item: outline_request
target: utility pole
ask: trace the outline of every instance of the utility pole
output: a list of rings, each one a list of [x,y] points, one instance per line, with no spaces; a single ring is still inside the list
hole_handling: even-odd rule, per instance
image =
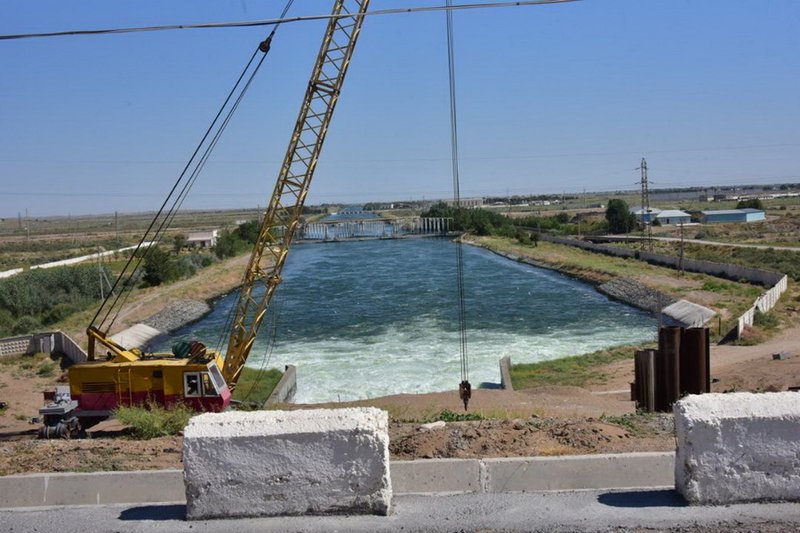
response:
[[[651,213],[649,201],[649,188],[647,170],[647,163],[645,158],[642,158],[639,169],[641,172],[641,204],[642,226],[642,249],[652,250],[652,226]]]
[[[103,265],[102,254],[103,248],[98,246],[97,258],[98,272],[99,277],[100,295],[101,301],[105,300],[103,281]]]
[[[684,269],[684,225],[682,221],[680,224],[680,238],[679,261],[679,267],[681,275],[683,275]]]
[[[114,220],[115,234],[115,238],[118,238],[118,213],[119,212],[115,211]]]
[[[22,228],[22,221],[21,212],[18,212],[18,228],[21,232]]]

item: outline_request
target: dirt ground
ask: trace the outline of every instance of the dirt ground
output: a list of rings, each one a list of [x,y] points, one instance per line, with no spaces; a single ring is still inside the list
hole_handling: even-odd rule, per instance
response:
[[[750,346],[724,345],[711,347],[711,360],[712,392],[751,391],[755,392],[784,391],[791,387],[800,386],[800,326],[795,326],[779,333],[771,339],[761,344]],[[633,381],[633,366],[630,361],[621,361],[597,369],[609,375],[609,380],[601,386],[589,386],[596,391],[628,390],[629,383]],[[783,352],[793,354],[791,358],[783,360],[773,360],[772,354]]]

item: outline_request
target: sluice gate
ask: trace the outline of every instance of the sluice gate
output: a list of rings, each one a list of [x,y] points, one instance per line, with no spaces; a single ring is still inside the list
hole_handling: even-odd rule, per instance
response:
[[[426,236],[447,235],[451,230],[452,218],[418,218],[365,220],[359,220],[309,223],[301,225],[298,233],[299,239],[325,241],[352,239],[391,239],[414,235],[419,236]]]

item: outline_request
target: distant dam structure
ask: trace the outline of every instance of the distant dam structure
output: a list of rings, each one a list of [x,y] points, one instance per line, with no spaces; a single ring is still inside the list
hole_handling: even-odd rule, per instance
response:
[[[393,219],[374,218],[358,220],[326,220],[301,225],[297,234],[300,240],[327,241],[336,241],[356,239],[391,239],[409,236],[441,236],[450,234],[453,219],[441,217],[412,217]]]

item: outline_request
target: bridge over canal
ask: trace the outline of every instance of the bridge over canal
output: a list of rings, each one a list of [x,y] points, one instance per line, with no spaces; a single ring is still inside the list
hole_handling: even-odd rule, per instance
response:
[[[299,240],[328,241],[337,241],[351,239],[385,239],[402,238],[412,236],[447,236],[451,231],[453,218],[408,217],[410,218],[352,220],[308,223],[300,226],[297,235]]]

